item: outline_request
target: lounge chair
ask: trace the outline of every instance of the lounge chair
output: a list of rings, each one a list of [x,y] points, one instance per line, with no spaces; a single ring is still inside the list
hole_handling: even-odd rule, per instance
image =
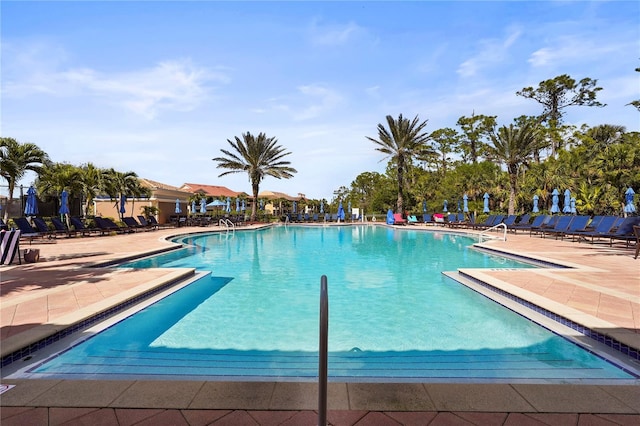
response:
[[[0,218],[0,230],[9,230],[9,228],[7,224],[3,221],[4,220]]]
[[[474,225],[474,229],[486,229],[491,228],[501,223],[502,223],[503,219],[504,219],[505,215],[490,215],[484,222]]]
[[[636,239],[636,248],[635,252],[634,259],[637,259],[639,254],[640,254],[640,226],[638,225],[634,225],[633,228]]]
[[[82,234],[82,236],[90,235],[93,233],[101,233],[101,230],[97,228],[90,228],[86,227],[83,221],[78,217],[71,217],[70,220],[71,224],[76,232],[78,232]]]
[[[141,225],[135,218],[131,217],[123,217],[123,221],[126,226],[128,227],[130,231],[135,232],[141,230],[145,230],[146,228]]]
[[[40,233],[44,235],[48,238],[51,239],[51,238],[55,238],[55,232],[51,229],[50,229],[48,225],[43,218],[35,217],[32,220],[36,230]]]
[[[138,222],[145,228],[150,230],[154,230],[158,229],[158,225],[155,225],[147,221],[147,220],[144,216],[141,215],[137,216],[138,220]]]
[[[594,239],[611,232],[612,229],[621,218],[617,216],[603,216],[598,222],[598,224],[593,228],[586,228],[582,231],[575,231],[570,234],[573,240],[577,239],[579,241],[586,240],[590,237],[593,244]]]
[[[102,217],[96,216],[94,220],[102,235],[109,234],[113,232],[118,233],[123,233],[134,232],[128,228],[122,227],[118,225],[110,219]]]
[[[514,214],[515,215],[509,215],[501,222],[508,228],[514,225],[516,222],[518,216]]]
[[[24,239],[28,239],[31,245],[33,239],[38,238],[43,238],[48,237],[48,233],[44,233],[39,232],[35,229],[32,226],[25,217],[20,217],[18,218],[14,218],[13,220],[15,224],[21,232],[20,237]]]
[[[418,223],[418,220],[416,216],[414,215],[409,215],[407,218],[407,222],[408,224],[412,224],[414,225]]]
[[[556,215],[551,216],[547,216],[545,220],[538,226],[533,226],[529,228],[530,236],[543,232],[546,230],[553,229],[560,216]]]
[[[434,223],[432,215],[430,214],[425,213],[424,215],[423,213],[423,223],[427,224],[431,224],[433,225]]]
[[[10,265],[14,260],[17,253],[19,264],[21,264],[21,258],[19,246],[19,242],[21,234],[21,230],[0,230],[0,265]]]
[[[532,228],[539,228],[543,223],[551,218],[550,216],[546,215],[541,215],[534,218],[534,220],[530,223],[522,223],[522,221],[512,226],[511,228],[516,234],[518,230],[522,230],[526,231]]]
[[[543,239],[548,235],[556,235],[557,233],[564,232],[568,230],[572,220],[573,220],[574,216],[564,215],[566,216],[559,216],[552,227],[545,227],[545,229],[541,229],[538,233]]]
[[[400,213],[394,213],[393,216],[393,224],[396,225],[405,225],[407,224],[407,220],[404,219]]]
[[[629,216],[622,221],[616,229],[609,233],[601,237],[605,238],[609,238],[609,243],[611,247],[614,240],[620,240],[625,241],[627,248],[630,242],[636,239],[636,236],[633,227],[640,224],[640,216]]]
[[[507,229],[509,230],[513,230],[519,226],[528,225],[531,217],[529,213],[525,214],[515,221],[513,223],[507,224]]]
[[[557,240],[558,236],[562,239],[566,236],[571,235],[572,233],[584,231],[589,223],[591,219],[591,217],[587,215],[580,215],[574,217],[571,222],[567,230],[559,232],[552,232],[553,236],[554,234]]]
[[[53,217],[52,216],[51,221],[55,229],[56,234],[66,234],[68,238],[77,234],[77,232],[78,231],[69,229],[58,217]]]

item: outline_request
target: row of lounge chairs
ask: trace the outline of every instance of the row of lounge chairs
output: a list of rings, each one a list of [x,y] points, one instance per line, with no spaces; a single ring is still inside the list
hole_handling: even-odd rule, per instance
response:
[[[529,232],[530,236],[538,236],[544,238],[552,236],[556,239],[570,238],[574,241],[588,241],[592,243],[604,240],[612,245],[614,241],[625,241],[627,248],[631,241],[637,241],[640,237],[639,233],[640,223],[640,216],[630,216],[625,218],[617,216],[559,215],[538,215],[530,223],[531,217],[530,213],[520,217],[516,215],[489,215],[485,221],[476,223],[473,217],[465,218],[464,214],[451,214],[446,216],[446,220],[439,222],[433,215],[425,214],[422,221],[427,224],[441,224],[448,227],[457,228],[468,228],[478,230],[485,230],[503,224],[509,232]]]
[[[32,218],[32,223],[25,217],[13,218],[14,225],[21,231],[21,239],[29,240],[30,244],[35,239],[51,240],[61,236],[71,237],[77,235],[87,236],[88,235],[105,235],[114,233],[119,234],[135,232],[143,230],[153,230],[158,229],[163,226],[152,217],[148,219],[143,216],[138,216],[137,220],[131,216],[123,218],[124,226],[119,225],[109,218],[97,217],[93,218],[94,226],[87,226],[83,220],[77,217],[70,217],[70,227],[57,217],[50,217],[50,224],[46,222],[43,218],[37,217]]]

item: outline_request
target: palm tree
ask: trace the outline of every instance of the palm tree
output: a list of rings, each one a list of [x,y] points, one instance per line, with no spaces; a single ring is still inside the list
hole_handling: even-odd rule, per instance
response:
[[[219,178],[228,174],[246,172],[252,185],[253,201],[252,199],[251,221],[256,221],[257,203],[260,183],[265,176],[271,176],[279,179],[284,178],[291,178],[297,170],[290,167],[290,162],[282,159],[291,153],[285,151],[284,147],[277,145],[278,141],[273,137],[269,138],[263,133],[259,133],[256,138],[250,132],[242,134],[242,140],[236,136],[234,141],[227,139],[233,150],[220,149],[225,156],[212,158],[218,163],[217,168],[228,170],[219,175]]]
[[[140,193],[140,186],[137,174],[131,171],[127,172],[119,172],[112,168],[107,170],[103,171],[103,188],[112,200],[115,200],[115,206],[118,211],[120,211],[120,201],[122,196],[134,197]],[[124,214],[121,214],[121,220]]]
[[[427,120],[420,123],[417,116],[412,120],[404,118],[401,113],[396,121],[391,115],[386,116],[388,129],[382,124],[378,124],[378,139],[366,136],[368,139],[378,145],[376,150],[385,154],[390,158],[390,162],[395,162],[397,173],[397,194],[396,213],[402,213],[404,209],[404,201],[403,196],[405,181],[405,173],[410,165],[412,164],[414,159],[426,157],[430,148],[425,144],[430,137],[423,131],[427,124]]]
[[[8,220],[9,208],[13,201],[13,193],[17,182],[24,177],[26,171],[33,171],[39,173],[43,165],[49,162],[49,158],[47,154],[36,145],[31,143],[26,143],[22,144],[12,138],[0,138],[0,175],[8,182],[8,191],[9,195],[8,204],[4,214],[4,220]]]
[[[81,186],[82,195],[84,200],[83,207],[83,216],[87,215],[93,205],[93,201],[99,193],[101,189],[102,183],[103,170],[96,167],[92,162],[81,166],[81,171],[79,179],[79,182]]]
[[[540,136],[539,124],[533,121],[529,121],[521,124],[519,128],[512,124],[500,127],[497,133],[492,133],[491,138],[493,145],[488,147],[488,156],[493,159],[504,163],[506,167],[509,178],[509,185],[510,189],[509,193],[508,214],[515,214],[515,203],[519,171],[522,165],[527,165],[529,159],[532,158],[539,145],[539,134]]]

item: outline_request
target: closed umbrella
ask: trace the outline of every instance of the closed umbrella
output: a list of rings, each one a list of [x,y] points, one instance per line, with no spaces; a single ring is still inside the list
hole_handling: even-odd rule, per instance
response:
[[[324,204],[322,200],[321,199],[320,206],[320,214],[324,214]]]
[[[423,213],[427,213],[427,203],[426,201],[427,200],[423,201]]]
[[[558,213],[560,212],[559,205],[559,191],[555,188],[552,193],[552,205],[550,211],[553,215],[553,213]]]
[[[125,207],[126,201],[126,195],[122,194],[121,195],[120,200],[120,204],[119,211],[122,219],[123,217],[124,219],[124,214],[126,211],[126,205]]]
[[[176,199],[175,206],[175,213],[178,214],[182,213],[181,207],[180,204],[180,200],[178,199]]]
[[[448,212],[448,201],[446,200],[444,200],[443,205],[443,212]]]
[[[345,213],[342,202],[339,203],[338,212],[338,220],[344,220],[345,218]]]
[[[463,196],[463,212],[469,212],[468,203],[468,197],[466,193]]]
[[[459,199],[457,202],[457,212],[461,212],[461,204]]]
[[[564,193],[563,212],[564,213],[570,213],[571,211],[571,205],[570,207],[571,201],[571,193],[569,189],[566,189]]]
[[[538,205],[539,199],[538,195],[534,195],[533,198],[533,205],[532,212],[534,213],[538,213],[539,211],[539,207]]]
[[[246,210],[246,206],[245,201],[243,198],[241,206],[241,210],[244,211]]]
[[[293,206],[292,210],[295,215],[297,212],[297,202],[295,201],[293,201]]]
[[[260,199],[259,202],[259,208],[260,210],[264,210],[264,200]]]
[[[348,213],[351,221],[352,218],[352,205],[350,200],[348,203],[347,213]]]
[[[386,223],[389,224],[394,224],[394,218],[393,213],[391,209],[389,209],[387,213],[386,219]]]
[[[230,197],[227,197],[226,200],[225,212],[230,213],[231,210]]]
[[[207,205],[205,197],[200,200],[200,213],[205,214],[207,210]]]
[[[632,213],[636,212],[636,208],[634,202],[634,197],[635,193],[633,189],[630,187],[626,190],[625,195],[625,201],[624,212],[627,213]]]
[[[236,198],[235,202],[236,206],[235,210],[238,211],[240,210],[240,202],[239,198]]]
[[[68,205],[68,194],[66,190],[63,190],[61,194],[61,205],[59,210],[59,214],[62,216],[68,215],[70,213]]]
[[[489,199],[490,197],[488,193],[484,193],[483,197],[484,201],[483,208],[483,213],[488,213],[490,212],[489,205]]]
[[[25,216],[34,216],[38,214],[38,209],[36,195],[36,189],[31,185],[27,191],[27,197],[25,209]]]
[[[191,205],[191,214],[195,214],[196,212],[196,205],[195,200],[192,200]]]
[[[576,198],[574,197],[572,197],[570,201],[570,213],[575,214],[577,213],[576,206]]]

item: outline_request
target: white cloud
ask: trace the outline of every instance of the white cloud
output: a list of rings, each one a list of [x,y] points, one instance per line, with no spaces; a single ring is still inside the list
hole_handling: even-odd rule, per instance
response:
[[[189,59],[171,60],[163,61],[149,68],[112,73],[101,72],[87,67],[76,67],[67,65],[64,60],[67,56],[64,49],[44,43],[32,43],[21,48],[11,45],[3,45],[4,62],[12,64],[5,70],[3,96],[12,97],[23,97],[42,94],[60,97],[89,96],[95,99],[105,99],[109,104],[117,106],[149,119],[153,119],[162,111],[190,111],[207,98],[211,82],[228,83],[230,78],[223,73],[210,70],[196,65]]]
[[[457,73],[463,77],[473,77],[482,69],[501,63],[507,56],[509,50],[519,38],[522,32],[519,28],[512,27],[508,31],[506,35],[503,39],[487,39],[479,41],[479,51],[473,56],[462,63],[458,68]]]
[[[321,24],[318,20],[314,20],[309,28],[311,42],[316,45],[327,46],[333,46],[344,45],[354,38],[357,34],[363,32],[363,29],[353,22],[350,22],[346,24],[341,24],[327,25]]]

